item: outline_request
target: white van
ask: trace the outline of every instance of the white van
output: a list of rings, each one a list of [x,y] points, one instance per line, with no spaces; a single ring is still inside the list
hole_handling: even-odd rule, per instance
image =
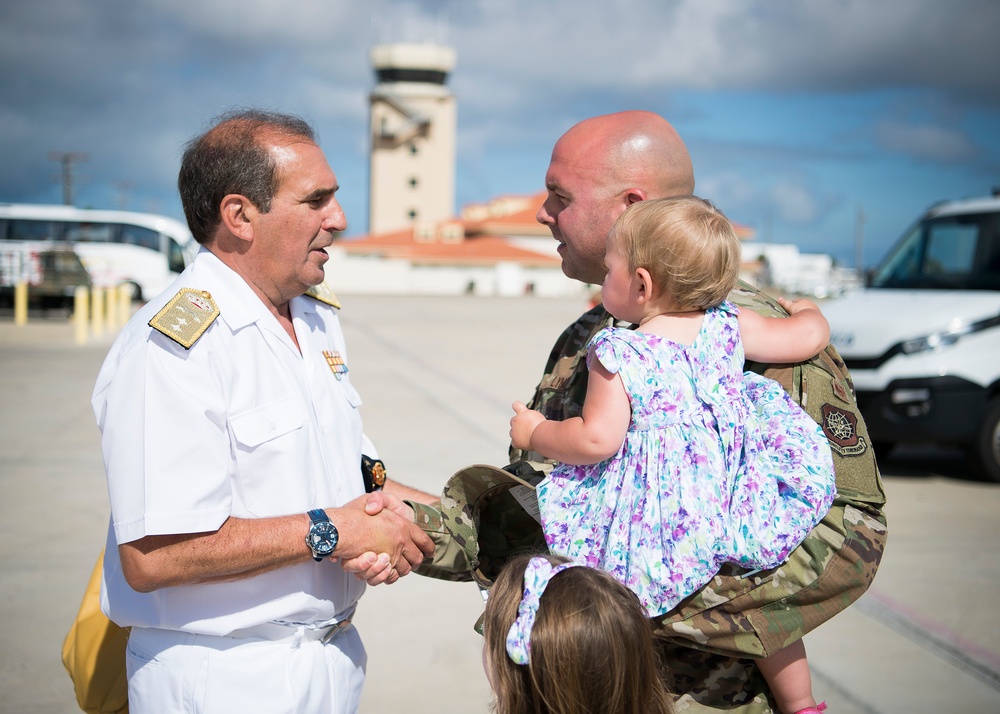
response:
[[[930,208],[903,236],[870,278],[869,287],[854,295],[825,303],[822,308],[831,325],[832,341],[848,366],[856,388],[858,403],[877,452],[886,453],[896,443],[936,443],[965,447],[974,466],[989,479],[1000,482],[1000,191],[989,198],[943,202]]]
[[[134,298],[148,300],[166,288],[197,252],[197,245],[186,225],[172,218],[155,214],[112,210],[84,209],[64,205],[14,204],[0,203],[0,245],[19,242],[32,243],[42,242],[71,247],[83,262],[95,287],[112,287],[124,284],[131,286]]]

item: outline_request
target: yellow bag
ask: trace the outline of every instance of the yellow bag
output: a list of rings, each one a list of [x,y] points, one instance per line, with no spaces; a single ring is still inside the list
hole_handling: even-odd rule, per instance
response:
[[[128,707],[125,651],[128,638],[128,629],[119,627],[104,615],[100,607],[100,596],[103,556],[102,550],[89,581],[77,615],[64,641],[62,649],[62,661],[73,682],[78,705],[82,710],[91,714],[114,714],[127,713]]]

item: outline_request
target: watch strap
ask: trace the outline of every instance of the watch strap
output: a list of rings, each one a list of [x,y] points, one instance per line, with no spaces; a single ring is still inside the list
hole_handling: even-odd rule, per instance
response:
[[[307,512],[308,517],[309,516],[313,523],[326,522],[330,520],[324,509],[314,509]]]

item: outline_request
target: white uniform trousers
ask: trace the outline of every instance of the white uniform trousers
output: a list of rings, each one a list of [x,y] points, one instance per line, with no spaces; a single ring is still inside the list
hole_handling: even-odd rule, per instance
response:
[[[253,638],[243,639],[195,634],[178,631],[135,627],[131,630],[126,655],[130,714],[229,714],[233,712],[244,714],[310,714],[315,713],[354,714],[358,708],[365,674],[366,654],[357,630],[352,625],[341,632],[329,643],[294,636],[280,641]]]

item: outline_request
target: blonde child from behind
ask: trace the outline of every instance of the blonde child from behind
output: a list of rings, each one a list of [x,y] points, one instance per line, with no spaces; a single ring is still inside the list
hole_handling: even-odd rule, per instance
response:
[[[559,462],[537,491],[548,549],[603,569],[635,591],[649,617],[661,615],[709,581],[724,564],[751,571],[780,565],[829,509],[836,491],[829,445],[818,425],[774,381],[743,371],[745,358],[768,363],[791,363],[806,360],[825,348],[830,328],[815,304],[807,300],[779,300],[791,317],[767,318],[724,301],[737,282],[741,247],[730,222],[711,203],[693,196],[642,201],[627,208],[609,232],[602,298],[608,312],[637,329],[611,327],[597,333],[588,347],[589,383],[581,416],[557,423],[515,402],[510,434],[515,447],[531,449]],[[758,662],[783,714],[812,711],[815,705],[802,641]]]
[[[661,679],[661,669],[654,647],[651,626],[635,594],[607,573],[580,565],[564,557],[548,555],[521,555],[507,562],[490,591],[484,618],[484,666],[495,696],[495,711],[500,714],[672,714],[670,699]]]

